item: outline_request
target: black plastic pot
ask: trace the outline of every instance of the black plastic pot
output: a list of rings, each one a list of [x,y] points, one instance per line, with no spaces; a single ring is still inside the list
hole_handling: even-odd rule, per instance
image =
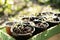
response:
[[[16,33],[13,29],[16,27],[12,27],[11,30],[12,34],[16,39],[17,40],[26,40],[30,38],[34,32],[35,30],[35,28],[31,26],[23,25],[24,26],[25,26],[22,30],[20,26],[20,29],[18,31],[16,30],[18,33]],[[30,31],[28,32],[27,32],[29,29],[30,27]],[[28,30],[24,29],[27,27]],[[23,33],[26,32],[28,33]],[[21,32],[20,33],[20,31],[21,31]]]
[[[46,23],[49,23],[49,27],[48,28],[52,27],[58,24],[60,23],[58,23],[48,22]]]
[[[46,21],[49,23],[49,27],[48,28],[52,27],[60,23],[60,18],[59,17],[52,19],[55,21]]]
[[[38,33],[42,32],[48,28],[49,26],[49,24],[47,23],[43,23],[41,24],[45,24],[40,26],[35,26],[35,30],[36,30],[34,34],[35,35]],[[36,25],[40,25],[41,23],[42,22],[35,24]],[[44,25],[45,25],[45,26],[44,27]]]
[[[49,21],[52,23],[60,23],[60,20],[57,18],[55,18],[54,21]]]
[[[58,18],[54,18],[53,21],[48,21],[48,23],[53,25],[54,23],[55,25],[60,23],[60,17],[56,17]]]

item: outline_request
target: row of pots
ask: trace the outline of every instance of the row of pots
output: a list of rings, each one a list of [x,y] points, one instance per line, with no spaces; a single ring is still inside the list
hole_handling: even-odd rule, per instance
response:
[[[29,24],[25,24],[21,25],[19,24],[15,25],[14,22],[7,22],[6,25],[6,29],[7,33],[11,35],[12,34],[14,36],[22,36],[26,35],[24,36],[28,35],[32,35],[36,30],[36,29],[45,29],[50,25],[47,23],[39,23],[35,25],[37,26],[32,26]],[[39,31],[41,30],[37,30]],[[38,26],[39,26],[39,27],[38,28]]]
[[[56,18],[54,18],[55,20],[58,19],[58,21],[53,21],[49,22],[51,21],[46,21],[42,22],[41,19],[42,19],[47,16],[44,14],[42,18],[42,15],[38,14],[40,15],[37,15],[37,17],[23,17],[22,20],[23,21],[22,24],[20,20],[20,22],[8,22],[4,23],[6,24],[6,29],[7,33],[14,36],[15,37],[21,36],[19,38],[23,37],[22,38],[21,40],[24,38],[26,38],[31,37],[31,36],[41,32],[41,31],[45,30],[50,26],[52,26],[48,23],[50,22],[51,23],[59,23],[60,21],[60,17],[59,19],[60,16],[57,16],[60,14],[52,14],[56,16]]]
[[[54,23],[59,23],[60,21],[60,13],[56,13],[50,12],[44,12],[37,15],[39,18],[46,19],[43,21],[46,21]],[[50,20],[49,21],[49,19],[50,19]]]

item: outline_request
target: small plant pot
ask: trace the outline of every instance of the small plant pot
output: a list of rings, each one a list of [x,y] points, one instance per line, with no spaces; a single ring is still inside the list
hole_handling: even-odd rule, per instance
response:
[[[49,28],[54,26],[60,23],[60,18],[58,16],[56,19],[55,17],[53,21],[47,21],[49,24],[50,25]]]
[[[20,33],[19,32],[20,30],[16,30],[18,31],[18,33],[15,33],[12,29],[11,27],[11,29],[12,35],[15,36],[22,36],[31,35],[35,30],[36,29],[32,27],[32,29],[30,33],[22,33],[24,32]],[[14,28],[13,27],[13,29],[14,29]]]
[[[49,23],[49,27],[47,28],[50,28],[58,24],[59,23],[48,22],[46,23]]]
[[[53,21],[48,21],[48,22],[50,26],[51,27],[60,23],[60,18],[58,16],[56,19],[55,17]]]
[[[5,22],[6,27],[5,25],[6,29],[6,32],[10,35],[11,35],[11,31],[10,30],[12,26],[13,26],[15,22],[10,22],[9,21]]]
[[[36,28],[41,28],[41,29],[47,28],[50,25],[47,23],[46,22],[41,22],[41,20],[38,19],[38,20],[34,20],[33,22],[35,23],[35,26]],[[40,26],[42,24],[42,26]],[[45,26],[44,25],[45,25]],[[43,26],[44,26],[44,27]]]
[[[35,28],[31,26],[26,26],[24,27],[19,27],[15,28],[17,27],[12,27],[11,29],[12,35],[18,39],[22,40],[26,39],[25,40],[31,37],[35,30]]]
[[[34,34],[36,34],[44,31],[45,30],[49,27],[49,24],[47,23],[39,23],[35,24],[36,26],[35,25],[35,30],[36,30]]]

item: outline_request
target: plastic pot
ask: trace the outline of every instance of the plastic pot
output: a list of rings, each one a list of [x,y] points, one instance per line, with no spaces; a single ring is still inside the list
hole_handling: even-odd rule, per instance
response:
[[[49,23],[49,27],[48,28],[52,27],[60,23],[60,18],[58,17],[54,19],[56,21],[46,21]]]
[[[10,22],[8,21],[4,23],[6,28],[6,32],[10,35],[11,35],[11,30],[10,32],[11,27],[16,23],[14,22]]]
[[[56,23],[54,24],[60,23],[60,17],[56,17],[58,18],[54,18],[53,21],[49,21],[47,22]]]
[[[35,28],[31,26],[26,26],[28,27],[25,26],[22,30],[21,27],[18,29],[17,28],[15,32],[14,29],[16,27],[12,27],[11,30],[12,35],[18,40],[20,39],[21,40],[26,40],[30,38],[34,32],[35,30]],[[29,32],[26,31],[30,30]],[[27,27],[27,30],[26,29]],[[25,32],[27,33],[24,33]]]
[[[44,31],[45,30],[49,27],[49,24],[48,23],[44,23],[40,24],[42,23],[38,23],[34,25],[37,25],[35,26],[35,30],[36,30],[34,34],[35,35],[39,33]]]

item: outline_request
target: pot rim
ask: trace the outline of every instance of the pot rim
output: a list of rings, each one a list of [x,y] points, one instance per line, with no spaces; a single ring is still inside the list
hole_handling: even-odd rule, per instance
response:
[[[49,21],[47,22],[56,23],[60,23],[60,21]]]
[[[60,23],[60,18],[59,20],[60,17],[57,17],[59,21],[48,21],[46,22],[56,23]]]
[[[49,25],[46,21],[46,29]],[[39,28],[41,27],[36,27],[36,26],[34,27]]]
[[[6,28],[6,26],[11,27],[16,23],[19,23],[17,21],[7,21],[3,24]],[[7,23],[11,23],[12,22],[12,25],[7,24]]]
[[[35,30],[35,29],[36,28],[32,27],[33,29],[34,30],[29,33],[23,34],[16,34],[15,31],[14,33],[12,29],[15,27],[12,28],[10,29],[12,33],[12,35],[17,36],[24,36],[32,34]]]

